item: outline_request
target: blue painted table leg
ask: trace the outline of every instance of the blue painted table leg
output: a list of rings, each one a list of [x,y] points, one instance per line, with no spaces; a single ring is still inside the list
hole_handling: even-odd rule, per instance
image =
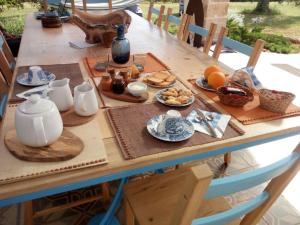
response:
[[[118,220],[115,216],[116,211],[120,204],[123,198],[123,187],[126,182],[127,184],[128,179],[127,176],[126,178],[122,178],[116,194],[109,208],[106,213],[100,214],[95,216],[89,221],[88,225],[120,225],[119,221]]]

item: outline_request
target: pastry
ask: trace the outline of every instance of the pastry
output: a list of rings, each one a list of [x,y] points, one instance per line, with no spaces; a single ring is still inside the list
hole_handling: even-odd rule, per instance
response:
[[[131,67],[131,78],[135,79],[139,78],[140,72],[135,64],[134,63]]]
[[[153,77],[149,77],[147,78],[147,82],[148,82],[152,84],[158,85],[163,82],[163,80]]]
[[[158,73],[154,73],[153,76],[154,77],[162,80],[166,80],[171,76],[169,74],[162,72],[156,72]]]
[[[174,88],[168,88],[161,92],[161,96],[165,103],[169,105],[182,105],[187,104],[190,100],[192,96],[192,92],[190,90],[186,90]]]
[[[152,74],[148,76],[143,79],[144,82],[149,84],[154,85],[158,87],[166,87],[170,85],[175,82],[176,78],[176,76],[172,75],[167,71],[160,71],[162,72],[158,72],[152,73]]]

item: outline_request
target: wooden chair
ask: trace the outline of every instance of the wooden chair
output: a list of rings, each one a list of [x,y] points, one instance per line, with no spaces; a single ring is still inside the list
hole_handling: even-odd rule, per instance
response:
[[[219,34],[216,46],[214,50],[213,57],[217,59],[219,58],[221,51],[223,47],[227,47],[237,51],[246,55],[250,57],[248,61],[247,66],[250,66],[255,67],[265,43],[265,41],[258,39],[255,44],[253,48],[252,47],[242,43],[226,37],[228,32],[228,28],[222,27]]]
[[[256,169],[252,171],[240,174],[212,180],[212,174],[207,165],[199,165],[195,167],[179,169],[168,173],[157,175],[141,180],[130,183],[124,186],[124,198],[126,221],[126,225],[134,225],[135,218],[140,225],[217,225],[226,224],[235,225],[239,224],[244,225],[254,225],[258,223],[262,217],[297,173],[300,168],[300,143],[295,150],[288,156],[268,166]],[[223,196],[232,194],[261,184],[267,181],[270,181],[266,188],[258,195],[254,198],[233,208],[229,204]]]
[[[182,15],[181,18],[172,15],[172,8],[168,8],[167,11],[167,16],[166,14],[165,19],[164,30],[168,32],[169,26],[170,24],[174,24],[178,26],[177,37],[180,40],[184,39],[183,38],[185,27],[189,18],[189,15],[185,14]]]
[[[1,72],[0,79],[0,129],[1,127],[2,122],[2,118],[4,114],[8,98],[8,92],[9,88],[7,83],[2,74]]]
[[[76,8],[75,4],[75,0],[71,0],[71,4],[72,14],[76,13],[75,12],[75,8]],[[82,0],[82,9],[85,11],[87,11],[87,0]],[[112,10],[112,0],[107,0],[108,4],[108,7],[111,12]]]
[[[1,31],[0,32],[0,69],[3,76],[7,84],[10,85],[12,81],[13,73],[16,63],[15,59]]]
[[[208,54],[213,41],[214,36],[217,28],[217,26],[215,23],[211,23],[209,29],[204,28],[200,26],[196,25],[192,23],[192,16],[188,16],[187,22],[187,26],[185,27],[184,34],[182,40],[186,42],[188,39],[190,37],[195,34],[197,34],[205,38],[205,43],[203,48],[203,52],[207,54]]]
[[[162,4],[159,10],[155,8],[154,7],[154,1],[151,1],[150,4],[148,11],[147,19],[150,23],[152,18],[152,14],[158,15],[157,16],[157,20],[156,25],[159,27],[161,27],[162,22],[163,18],[163,15],[165,10],[165,6],[163,5]]]

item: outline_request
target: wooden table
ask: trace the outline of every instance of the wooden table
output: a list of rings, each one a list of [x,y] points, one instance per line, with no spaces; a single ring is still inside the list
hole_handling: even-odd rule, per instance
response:
[[[12,183],[0,185],[0,206],[11,204],[79,188],[149,171],[157,169],[228,152],[295,135],[300,133],[300,122],[299,117],[295,117],[251,125],[244,126],[234,120],[237,125],[246,131],[245,135],[230,139],[158,154],[141,157],[133,160],[124,160],[122,156],[113,133],[102,108],[95,121],[99,124],[99,129],[90,132],[98,132],[108,156],[109,164],[81,169],[54,175],[49,175],[31,179],[25,179]],[[71,24],[64,24],[62,28],[56,29],[42,29],[40,22],[34,19],[32,15],[28,15],[17,62],[17,66],[50,64],[79,62],[85,77],[87,73],[81,59],[86,56],[96,56],[109,53],[110,49],[106,49],[102,47],[94,47],[80,50],[69,47],[68,41],[79,41],[84,39],[84,34],[75,26]],[[174,37],[143,19],[131,13],[132,23],[127,36],[131,44],[132,53],[139,53],[152,52],[170,67],[181,80],[195,92],[199,92],[190,85],[186,80],[197,76],[207,66],[218,62],[185,43],[180,42]],[[1,133],[0,151],[6,151],[3,142],[3,132]],[[232,72],[225,65],[219,64],[225,71]],[[300,90],[293,90],[293,92],[300,96]],[[10,123],[5,117],[3,123]]]

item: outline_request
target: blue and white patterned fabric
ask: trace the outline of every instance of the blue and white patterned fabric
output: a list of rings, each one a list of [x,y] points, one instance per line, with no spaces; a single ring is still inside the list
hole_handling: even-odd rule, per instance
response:
[[[235,71],[233,75],[230,78],[230,80],[240,84],[241,85],[245,86],[251,89],[258,89],[262,88],[262,84],[261,83],[258,79],[254,73],[254,67],[246,67]]]
[[[207,120],[215,129],[216,135],[217,133],[217,138],[222,138],[225,130],[231,117],[230,115],[221,114],[216,112],[212,112],[201,110],[206,117],[212,119],[211,121]],[[211,132],[209,128],[206,124],[205,122],[200,119],[198,119],[198,115],[196,111],[194,110],[187,116],[187,120],[191,122],[193,124],[195,131],[197,131],[212,136]]]

